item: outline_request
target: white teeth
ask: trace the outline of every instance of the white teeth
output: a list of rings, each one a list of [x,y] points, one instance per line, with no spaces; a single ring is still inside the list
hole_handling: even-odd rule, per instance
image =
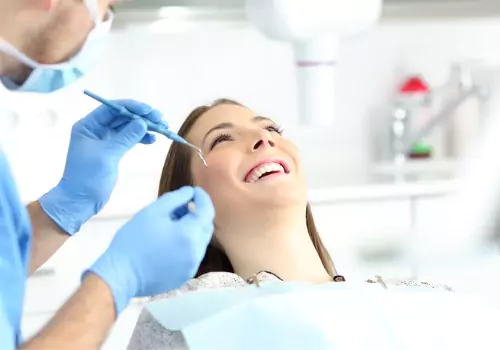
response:
[[[251,183],[256,181],[264,174],[268,172],[276,171],[281,172],[285,172],[285,171],[282,165],[277,163],[266,163],[253,169],[250,175],[248,176],[247,181]]]

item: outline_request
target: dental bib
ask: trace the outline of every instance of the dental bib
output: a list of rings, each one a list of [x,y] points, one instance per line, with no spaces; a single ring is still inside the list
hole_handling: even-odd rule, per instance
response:
[[[286,282],[266,282],[259,287],[251,286],[234,289],[205,290],[188,293],[179,297],[151,302],[147,307],[151,315],[165,328],[174,331],[181,331],[190,349],[288,349],[395,349],[449,349],[456,348],[479,349],[498,349],[499,344],[496,335],[500,321],[500,311],[456,293],[415,287],[402,287],[391,289],[383,289],[377,284],[358,284],[350,282],[316,285]]]

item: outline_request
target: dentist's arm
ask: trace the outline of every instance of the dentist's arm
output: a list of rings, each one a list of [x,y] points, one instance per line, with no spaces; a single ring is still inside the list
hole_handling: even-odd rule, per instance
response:
[[[79,349],[86,350],[99,349],[118,315],[124,310],[131,298],[156,295],[178,288],[194,276],[210,242],[213,230],[214,209],[208,196],[202,189],[186,187],[165,195],[140,212],[118,231],[107,250],[84,275],[82,286],[56,315],[46,328],[21,348],[25,350]],[[193,199],[197,209],[196,214],[189,212],[179,220],[172,220],[171,213],[179,207],[185,205]]]
[[[27,206],[27,210],[31,219],[32,231],[32,238],[31,257],[29,267],[29,272],[30,274],[47,261],[66,241],[70,236],[63,231],[60,227],[56,225],[54,221],[45,213],[40,205],[38,201],[32,203]]]
[[[55,316],[55,317],[38,336],[22,346],[21,349],[45,350],[60,349],[83,349],[87,350],[100,348],[115,320],[116,314],[113,298],[111,291],[104,281],[90,272],[84,279],[80,288]]]
[[[128,118],[117,115],[106,106],[101,106],[79,121],[72,127],[70,143],[63,176],[58,185],[27,208],[31,218],[33,233],[33,246],[29,271],[33,272],[51,257],[64,243],[71,236],[79,231],[82,225],[99,212],[107,203],[116,184],[118,173],[118,165],[122,157],[132,148],[139,143],[150,144],[155,141],[154,135],[147,133],[146,125],[143,121],[137,120],[132,121]],[[157,123],[161,122],[161,113],[142,103],[131,100],[120,100],[115,102],[125,107],[132,112]]]

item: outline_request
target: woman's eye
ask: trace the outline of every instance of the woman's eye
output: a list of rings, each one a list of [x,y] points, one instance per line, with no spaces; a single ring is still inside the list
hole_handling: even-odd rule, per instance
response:
[[[226,134],[222,134],[218,136],[217,136],[214,140],[211,145],[210,150],[214,148],[217,145],[222,142],[227,141],[231,141],[232,139],[230,135]]]
[[[275,132],[281,135],[283,131],[284,130],[277,125],[271,124],[273,125],[269,125],[264,128],[270,132]]]

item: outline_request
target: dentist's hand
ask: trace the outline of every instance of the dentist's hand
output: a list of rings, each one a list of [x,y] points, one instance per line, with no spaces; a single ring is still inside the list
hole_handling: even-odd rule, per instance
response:
[[[93,216],[97,214],[104,206],[108,202],[117,180],[119,162],[126,152],[139,143],[150,144],[155,141],[154,135],[147,133],[147,127],[143,120],[132,120],[118,115],[112,110],[106,106],[102,105],[74,125],[72,129],[70,143],[63,177],[57,186],[41,198],[39,202],[46,214],[64,231],[71,235],[79,231],[80,227]],[[142,103],[131,100],[120,100],[115,102],[140,115],[154,122],[161,122],[161,113]]]
[[[213,231],[214,208],[208,195],[200,188],[184,187],[176,191],[165,194],[149,206],[144,209],[135,216],[117,232],[108,249],[88,271],[95,273],[107,283],[111,290],[114,298],[117,315],[125,308],[131,298],[136,297],[151,296],[169,291],[179,287],[194,276],[205,254],[207,246],[211,239]],[[172,213],[178,208],[185,205],[193,199],[196,209],[196,213],[187,212],[183,217],[178,220],[172,219]]]

